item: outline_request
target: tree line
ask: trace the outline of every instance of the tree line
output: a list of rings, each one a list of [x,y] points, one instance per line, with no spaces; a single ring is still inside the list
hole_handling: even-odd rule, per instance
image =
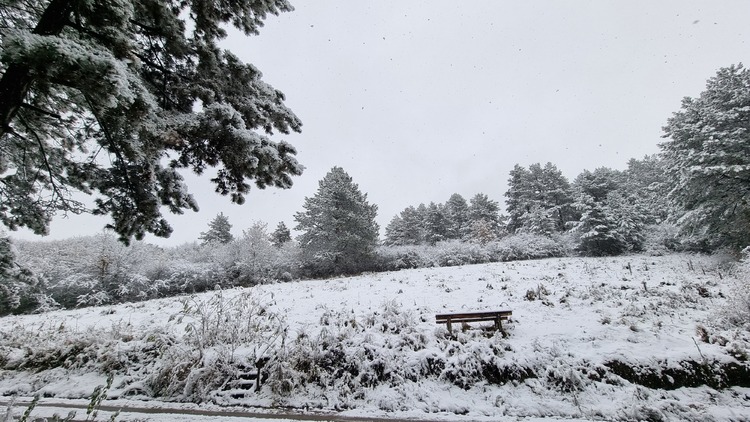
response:
[[[483,246],[506,237],[523,234],[555,238],[572,252],[592,256],[614,255],[645,250],[646,231],[667,222],[671,205],[667,198],[665,161],[656,155],[628,161],[628,169],[621,171],[603,167],[591,171],[585,170],[570,183],[553,163],[533,164],[527,167],[517,165],[511,170],[506,198],[506,213],[502,213],[500,204],[482,193],[475,194],[468,202],[460,193],[455,193],[444,203],[410,205],[395,216],[385,228],[385,238],[379,241],[376,205],[370,203],[349,175],[341,167],[335,167],[321,180],[317,194],[305,199],[304,210],[295,214],[296,230],[301,233],[296,239],[301,252],[300,266],[308,276],[325,276],[355,273],[373,269],[374,252],[379,246],[388,247],[425,245],[434,246],[442,242],[467,242]],[[219,214],[200,237],[203,243],[228,243],[232,241],[231,226],[226,216]],[[276,247],[292,240],[290,231],[282,221],[268,237]],[[668,236],[659,240],[662,244],[677,249],[676,240]]]
[[[508,181],[509,190],[505,193],[506,214],[500,212],[499,204],[483,194],[477,194],[468,202],[458,193],[454,194],[443,204],[410,206],[394,217],[386,228],[385,245],[433,244],[445,240],[457,240],[484,243],[514,234],[527,233],[548,236],[568,234],[577,242],[576,250],[582,254],[598,256],[619,254],[625,252],[643,250],[645,228],[667,221],[670,204],[667,199],[668,187],[664,160],[655,155],[628,161],[628,169],[621,171],[603,167],[591,171],[585,170],[570,183],[554,164],[531,164],[528,168],[517,164],[511,171]]]
[[[467,200],[457,192],[444,203],[408,205],[385,226],[385,246],[432,245],[446,241],[460,241],[484,244],[511,235],[566,236],[576,253],[594,256],[613,255],[644,250],[647,233],[660,232],[666,248],[706,252],[724,248],[737,252],[750,244],[750,96],[750,71],[739,65],[721,69],[708,81],[706,90],[697,98],[686,98],[678,111],[666,123],[660,154],[629,160],[624,171],[603,167],[583,171],[570,182],[553,163],[535,163],[525,167],[518,164],[510,171],[503,214],[499,203],[481,192]],[[336,167],[320,182],[318,194],[305,200],[304,211],[296,214],[297,230],[303,233],[298,239],[310,262],[332,260],[333,273],[345,273],[348,257],[354,260],[365,257],[359,253],[371,249],[378,243],[377,206],[368,203],[366,197],[343,169]]]

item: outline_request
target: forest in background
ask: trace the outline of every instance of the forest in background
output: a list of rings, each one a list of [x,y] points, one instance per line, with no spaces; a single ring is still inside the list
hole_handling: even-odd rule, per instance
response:
[[[195,242],[173,247],[159,247],[139,240],[126,246],[112,233],[54,241],[4,240],[1,244],[15,260],[15,283],[3,284],[1,314],[22,313],[139,301],[216,289],[371,272],[569,256],[605,256],[639,252],[661,254],[671,251],[711,252],[723,246],[692,233],[686,234],[670,219],[675,207],[669,199],[664,158],[650,156],[630,160],[625,171],[602,168],[583,172],[570,183],[552,163],[517,166],[510,172],[505,214],[501,212],[499,203],[480,193],[467,200],[460,194],[453,194],[445,203],[409,206],[392,218],[381,241],[375,217],[377,210],[342,168],[334,168],[321,182],[317,194],[306,199],[304,210],[295,216],[296,230],[304,233],[294,238],[284,221],[271,230],[266,222],[256,222],[236,237],[231,234],[232,223],[220,213]]]

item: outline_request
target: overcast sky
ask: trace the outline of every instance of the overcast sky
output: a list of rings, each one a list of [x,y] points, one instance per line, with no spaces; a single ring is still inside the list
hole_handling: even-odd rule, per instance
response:
[[[718,68],[748,60],[750,2],[746,1],[435,1],[292,1],[296,11],[269,17],[259,36],[248,38],[234,32],[224,46],[263,72],[265,81],[287,94],[286,104],[303,120],[303,133],[280,136],[298,148],[298,159],[307,169],[291,190],[253,190],[242,207],[230,203],[229,199],[215,194],[207,178],[185,178],[202,211],[168,218],[176,230],[170,239],[146,238],[150,242],[167,246],[195,240],[220,211],[229,217],[235,236],[260,219],[272,229],[282,220],[292,229],[294,214],[302,209],[304,198],[315,194],[319,181],[334,166],[342,166],[378,208],[381,231],[393,216],[409,205],[445,201],[455,192],[467,198],[481,192],[504,205],[508,174],[515,164],[554,163],[571,180],[583,170],[604,166],[623,169],[629,159],[657,153],[663,126],[685,96],[697,96]],[[49,239],[99,233],[107,218],[75,217],[55,219]],[[38,238],[23,232],[14,232],[13,237]]]

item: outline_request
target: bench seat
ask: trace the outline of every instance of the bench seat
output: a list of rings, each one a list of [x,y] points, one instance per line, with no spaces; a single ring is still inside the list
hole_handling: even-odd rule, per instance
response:
[[[505,336],[505,332],[502,326],[502,320],[508,320],[512,314],[512,310],[501,310],[497,311],[469,312],[464,313],[436,314],[436,323],[441,324],[447,324],[448,331],[452,333],[452,323],[465,323],[474,322],[491,321],[495,323],[495,328],[501,331]]]

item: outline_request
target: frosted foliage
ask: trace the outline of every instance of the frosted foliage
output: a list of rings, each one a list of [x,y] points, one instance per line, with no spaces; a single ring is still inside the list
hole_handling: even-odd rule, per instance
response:
[[[225,244],[231,242],[233,238],[231,231],[232,226],[229,222],[228,218],[222,212],[209,223],[209,228],[206,232],[202,232],[200,238],[203,244],[221,243]]]
[[[451,196],[445,205],[445,212],[448,223],[446,235],[448,239],[461,239],[466,238],[469,230],[470,221],[469,212],[469,206],[464,197],[456,193]]]
[[[253,183],[258,187],[290,188],[293,176],[301,174],[294,147],[285,142],[271,140],[269,136],[301,131],[301,122],[284,104],[284,94],[262,81],[260,71],[217,46],[226,33],[221,25],[230,24],[248,34],[256,34],[266,16],[293,9],[286,0],[223,2],[196,0],[181,2],[149,0],[142,1],[74,2],[68,0],[5,2],[0,7],[0,121],[0,220],[8,228],[27,227],[40,234],[47,233],[51,217],[57,212],[108,214],[113,218],[110,225],[125,242],[149,233],[166,237],[173,231],[162,215],[162,207],[176,214],[199,208],[177,169],[188,168],[200,174],[208,168],[216,168],[216,191],[241,204]],[[77,200],[78,192],[95,195],[93,207]],[[193,111],[200,102],[203,111]]]
[[[298,239],[301,247],[303,264],[311,275],[319,276],[324,275],[354,273],[372,269],[374,265],[374,249],[377,244],[379,227],[375,220],[377,213],[377,205],[367,203],[367,195],[362,193],[349,175],[341,167],[334,167],[320,182],[316,196],[305,198],[304,211],[295,214],[296,229],[302,232]]]
[[[641,160],[631,159],[628,164],[628,170],[622,171],[601,167],[591,171],[585,170],[577,176],[572,187],[576,197],[573,207],[577,215],[577,221],[567,223],[579,241],[578,250],[587,255],[613,255],[625,252],[640,251],[648,246],[653,250],[676,246],[665,239],[658,241],[654,232],[648,242],[646,238],[647,226],[653,231],[658,230],[654,227],[664,222],[671,208],[666,197],[666,184],[662,160],[654,156],[646,156]]]
[[[625,240],[622,234],[618,229],[618,222],[610,209],[605,203],[596,201],[590,196],[582,193],[582,197],[577,204],[577,206],[581,212],[581,218],[574,230],[580,235],[580,241],[578,249],[582,254],[587,255],[599,256],[606,255],[617,255],[621,253],[626,249]]]
[[[7,32],[3,38],[1,58],[4,62],[21,63],[39,70],[44,69],[46,76],[80,86],[95,85],[94,92],[98,97],[94,100],[103,108],[113,108],[119,105],[132,105],[138,98],[148,102],[149,109],[154,109],[156,105],[152,96],[141,84],[139,79],[132,77],[133,62],[117,60],[109,50],[91,44],[70,41],[65,39],[26,33],[16,30]]]
[[[449,225],[449,221],[447,217],[445,207],[431,202],[427,208],[427,212],[424,217],[423,225],[425,232],[425,239],[428,243],[433,245],[448,238]]]
[[[671,196],[682,211],[677,221],[693,242],[707,248],[725,245],[739,250],[750,244],[750,232],[747,228],[750,224],[750,154],[750,72],[741,65],[720,69],[715,76],[708,80],[705,91],[697,98],[685,98],[679,111],[670,118],[664,130],[668,140],[661,144],[669,175],[673,182]]]
[[[540,163],[530,165],[528,169],[517,164],[511,172],[508,182],[509,188],[505,194],[506,198],[506,209],[509,215],[508,228],[510,232],[520,231],[544,233],[549,230],[539,228],[539,216],[546,216],[554,226],[554,231],[559,232],[565,230],[566,223],[574,219],[572,215],[572,196],[570,184],[555,165],[549,162],[542,167]]]
[[[412,206],[405,208],[398,216],[397,214],[385,228],[385,233],[386,237],[385,242],[388,245],[415,245],[424,242],[425,234],[423,224],[423,217],[422,213]]]
[[[33,274],[27,266],[16,263],[16,256],[18,252],[9,238],[0,233],[0,315],[55,309],[56,305],[48,301],[42,291],[43,286],[38,277]]]
[[[471,198],[468,210],[469,220],[469,231],[468,235],[469,239],[477,242],[484,243],[495,239],[499,236],[501,228],[501,218],[499,212],[499,205],[496,201],[489,199],[487,195],[483,194],[477,194]]]
[[[276,228],[272,234],[270,239],[274,246],[278,248],[282,246],[286,243],[292,240],[290,231],[284,222],[279,222]]]
[[[460,194],[453,194],[446,203],[442,204],[431,203],[427,205],[421,204],[417,207],[409,206],[391,220],[385,230],[386,234],[385,244],[394,246],[399,245],[414,245],[426,243],[431,245],[448,240],[463,240],[484,243],[494,240],[502,234],[504,217],[500,216],[498,204],[483,193],[473,196],[469,204]]]

